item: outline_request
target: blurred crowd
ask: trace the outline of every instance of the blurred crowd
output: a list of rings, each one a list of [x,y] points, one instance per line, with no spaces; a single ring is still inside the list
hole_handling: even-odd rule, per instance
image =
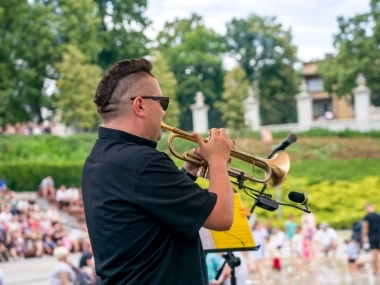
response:
[[[354,277],[369,260],[364,257],[362,252],[372,252],[373,273],[378,272],[378,248],[380,244],[370,236],[373,231],[380,233],[380,216],[375,211],[371,204],[367,204],[365,208],[367,212],[362,221],[357,221],[352,225],[351,234],[343,243],[339,241],[337,231],[330,226],[328,222],[322,222],[317,226],[315,215],[311,213],[304,213],[298,217],[290,215],[281,227],[274,226],[271,218],[265,221],[250,219],[252,235],[256,244],[260,246],[258,250],[242,252],[210,253],[206,254],[206,261],[209,278],[209,284],[231,284],[232,271],[238,285],[257,284],[274,284],[276,278],[283,280],[289,274],[290,265],[294,274],[305,274],[311,277],[317,271],[321,258],[325,258],[323,264],[328,259],[336,258],[338,246],[344,246],[345,264],[348,274]],[[50,275],[50,284],[65,284],[65,280],[73,281],[73,284],[99,284],[94,269],[94,261],[90,242],[84,220],[84,214],[81,193],[81,189],[72,184],[69,188],[62,184],[56,189],[52,176],[46,176],[41,182],[37,192],[24,197],[16,197],[16,193],[8,189],[5,179],[0,178],[0,262],[16,262],[29,257],[42,257],[46,255],[52,255],[56,259]],[[78,218],[78,224],[69,226],[63,222],[61,215],[62,210]],[[49,208],[43,210],[37,203],[38,196],[44,197],[49,203]],[[70,261],[70,253],[80,253],[81,257],[79,263],[74,265]],[[235,267],[231,261],[238,261]],[[369,240],[365,238],[368,234]]]
[[[285,279],[291,282],[294,275],[299,279],[306,275],[315,279],[313,284],[318,284],[316,274],[321,264],[328,264],[327,260],[337,260],[337,250],[340,245],[340,259],[344,254],[344,266],[349,278],[354,278],[363,268],[366,263],[371,261],[364,253],[370,250],[368,245],[364,242],[362,233],[363,221],[355,222],[352,226],[351,234],[343,242],[339,238],[337,231],[330,226],[328,222],[321,222],[318,226],[314,214],[304,213],[296,220],[294,215],[290,215],[282,227],[273,227],[271,217],[266,221],[255,220],[252,224],[252,234],[256,245],[260,245],[259,250],[242,252],[231,252],[239,261],[234,270],[237,285],[256,284],[284,284]],[[231,284],[231,258],[230,253],[207,253],[206,260],[209,277],[209,284]]]
[[[55,192],[53,177],[48,176],[42,180],[37,192],[26,196],[18,195],[7,187],[5,179],[0,178],[0,262],[17,262],[26,258],[32,257],[41,258],[48,255],[53,255],[57,261],[53,267],[51,278],[66,276],[70,278],[70,274],[74,272],[75,278],[84,280],[74,284],[96,284],[92,250],[85,223],[76,223],[70,226],[63,221],[60,210],[81,209],[81,199],[80,190],[73,185],[68,189],[63,185]],[[67,263],[69,253],[81,253],[79,264],[75,265]],[[37,202],[38,195],[46,197],[50,202],[49,207],[45,210],[41,209]],[[67,269],[62,263],[70,266],[71,270],[68,276]],[[53,283],[49,284],[65,284],[64,282],[60,283]]]
[[[2,133],[8,135],[14,134],[27,135],[31,135],[50,134],[54,132],[54,124],[50,123],[50,122],[46,120],[39,124],[31,121],[13,124],[9,123],[6,124],[4,128],[0,125],[0,134]]]

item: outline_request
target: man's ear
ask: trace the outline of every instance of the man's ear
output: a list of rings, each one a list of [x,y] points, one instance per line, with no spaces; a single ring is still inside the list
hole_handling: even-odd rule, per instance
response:
[[[133,102],[132,105],[133,111],[134,111],[136,115],[141,116],[145,116],[146,106],[144,100],[141,98],[137,97]]]

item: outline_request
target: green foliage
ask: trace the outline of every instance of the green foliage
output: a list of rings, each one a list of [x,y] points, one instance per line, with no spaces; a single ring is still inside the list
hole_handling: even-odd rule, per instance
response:
[[[244,105],[244,99],[248,97],[249,83],[246,73],[242,68],[238,66],[225,74],[224,81],[224,90],[222,94],[222,101],[216,102],[215,107],[220,110],[222,115],[222,119],[229,129],[237,130],[244,129],[245,127],[244,115],[245,111]]]
[[[378,79],[380,75],[379,55],[380,23],[380,0],[370,0],[370,9],[368,13],[360,14],[348,19],[341,17],[338,18],[339,31],[334,40],[334,44],[339,52],[336,57],[326,59],[319,64],[318,71],[324,83],[324,89],[341,96],[351,93],[352,89],[356,86],[355,79],[359,73],[363,73],[367,80],[367,85],[372,90],[371,101],[376,106],[380,105],[380,82]]]
[[[260,93],[260,116],[263,125],[270,124],[290,123],[296,121],[296,107],[294,96],[297,91],[295,83],[296,76],[293,66],[296,60],[295,54],[296,49],[291,43],[291,36],[290,31],[285,31],[281,24],[276,23],[275,18],[262,18],[258,16],[252,15],[244,19],[234,19],[227,24],[227,30],[226,41],[233,55],[246,72],[250,81],[258,81]]]
[[[7,165],[9,163],[24,162],[22,161],[43,163],[44,162],[57,162],[84,161],[91,149],[97,136],[94,134],[84,134],[65,137],[60,137],[48,135],[32,136],[24,136],[18,135],[6,136],[4,135],[0,136],[0,158],[1,164]]]
[[[69,161],[65,162],[61,161],[62,162],[36,162],[24,161],[22,162],[10,162],[0,165],[0,172],[6,180],[9,189],[14,189],[18,191],[32,191],[37,190],[42,179],[49,175],[53,177],[56,186],[63,185],[69,185],[73,184],[79,186],[81,185],[81,174],[84,161],[78,162]]]
[[[199,90],[205,95],[205,103],[210,106],[209,117],[210,124],[214,126],[220,126],[220,113],[213,106],[215,101],[220,100],[223,86],[223,81],[222,56],[225,51],[223,38],[204,26],[201,16],[196,15],[192,15],[190,19],[177,19],[172,22],[166,23],[163,29],[158,35],[157,40],[158,46],[158,50],[162,52],[177,80],[178,84],[177,94],[178,102],[181,108],[180,119],[180,128],[186,130],[192,130],[190,105],[194,103],[194,97]]]
[[[365,202],[371,201],[380,209],[379,203],[375,198],[380,187],[380,181],[378,177],[378,169],[380,169],[380,160],[375,157],[371,159],[358,158],[352,159],[330,159],[328,148],[310,149],[306,151],[316,151],[325,159],[294,159],[299,151],[303,152],[297,144],[289,148],[289,153],[291,164],[289,175],[279,189],[267,188],[266,193],[272,194],[276,200],[289,203],[287,196],[290,191],[309,192],[310,207],[320,222],[327,219],[335,228],[348,228],[353,221],[361,219],[364,213],[363,206]],[[83,164],[97,138],[96,134],[83,134],[67,137],[59,137],[48,135],[33,136],[5,135],[0,136],[0,175],[6,179],[10,188],[18,191],[27,190],[36,190],[42,179],[48,175],[53,176],[57,186],[63,184],[68,185],[73,184],[81,186],[81,173]],[[257,207],[254,212],[261,220],[273,216],[276,225],[282,225],[286,217],[291,213],[301,215],[301,212],[291,207],[281,207],[275,212],[269,212]],[[251,174],[260,179],[264,177],[264,171],[256,166],[253,173],[251,164],[233,158],[231,166]],[[181,139],[174,139],[174,147],[177,152],[182,153],[195,146],[194,143]],[[162,138],[158,144],[158,148],[170,154],[167,144],[169,132],[164,132]],[[253,205],[253,199],[240,190],[236,190],[241,194],[245,206],[249,208]],[[246,181],[246,185],[257,190],[261,190],[262,184]],[[199,183],[206,189],[209,181],[199,179]],[[183,161],[173,158],[178,167],[183,166]],[[367,148],[371,147],[370,151],[374,153],[373,144],[368,144]],[[313,138],[319,145],[322,138]],[[257,155],[256,150],[248,153]],[[330,141],[337,140],[331,137]],[[362,140],[357,138],[352,140]],[[258,157],[266,157],[262,155]]]
[[[143,31],[149,26],[150,22],[144,15],[147,5],[147,0],[94,0],[97,4],[98,10],[97,16],[101,19],[102,25],[98,35],[101,46],[99,57],[99,64],[103,69],[107,69],[118,61],[128,58],[137,58],[145,56],[148,52],[148,45],[149,41]]]
[[[315,214],[318,224],[324,221],[328,221],[333,228],[340,229],[345,229],[350,228],[353,222],[362,220],[365,214],[364,205],[368,202],[372,202],[378,210],[380,207],[380,203],[379,199],[374,199],[377,195],[378,190],[380,186],[380,179],[376,176],[368,176],[356,181],[339,181],[333,182],[324,181],[310,186],[306,178],[298,178],[290,176],[279,189],[269,189],[265,192],[272,194],[274,198],[279,194],[277,201],[297,206],[300,206],[288,200],[287,195],[292,191],[307,192],[309,196],[309,205],[312,212]],[[281,206],[276,212],[269,212],[260,208],[256,207],[254,213],[261,219],[274,218],[275,225],[279,226],[283,226],[286,219],[291,213],[298,217],[298,221],[299,225],[302,212],[292,207],[285,206]],[[243,203],[250,208],[253,204],[253,199],[241,192]],[[258,187],[259,191],[262,188]]]
[[[173,127],[179,127],[179,116],[180,112],[177,100],[176,89],[177,91],[177,81],[167,62],[163,56],[158,52],[154,53],[153,67],[154,65],[153,73],[158,81],[160,85],[163,95],[170,97],[170,103],[164,119],[165,123]]]
[[[18,7],[16,3],[8,6],[2,4],[1,8],[6,7],[5,13],[15,16],[1,18],[0,26],[9,27],[4,35],[4,40],[0,40],[0,44],[5,51],[5,64],[10,65],[11,76],[5,84],[13,90],[5,102],[8,112],[14,116],[5,115],[9,122],[25,121],[36,119],[41,123],[42,119],[41,108],[54,109],[51,98],[46,92],[46,79],[54,80],[59,77],[55,68],[55,64],[60,63],[67,44],[73,44],[81,51],[86,54],[88,60],[95,60],[99,46],[97,42],[96,37],[100,22],[94,15],[96,11],[95,3],[91,0],[76,1],[72,0],[62,1],[22,1]]]
[[[64,55],[64,60],[58,66],[58,71],[61,76],[57,82],[57,86],[59,90],[55,97],[59,110],[61,122],[69,126],[75,126],[79,131],[88,130],[96,130],[100,122],[100,117],[92,100],[94,92],[101,78],[101,74],[102,72],[99,66],[88,64],[86,64],[85,56],[74,46],[68,46],[67,52]]]
[[[380,161],[377,159],[349,159],[345,160],[328,160],[318,161],[312,160],[292,161],[291,164],[290,174],[299,176],[300,177],[306,177],[310,184],[317,184],[325,181],[329,181],[332,183],[338,181],[359,181],[368,176],[374,175],[378,175],[378,169],[380,169]]]

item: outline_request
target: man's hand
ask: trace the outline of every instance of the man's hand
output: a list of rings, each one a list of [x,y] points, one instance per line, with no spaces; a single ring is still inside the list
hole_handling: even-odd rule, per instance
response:
[[[199,134],[195,133],[192,135],[197,142],[199,146],[196,150],[196,153],[204,158],[209,164],[216,163],[222,163],[226,165],[231,161],[230,155],[231,151],[234,146],[234,142],[230,138],[225,129],[218,129],[214,128],[210,130],[210,138],[206,143],[203,139]]]

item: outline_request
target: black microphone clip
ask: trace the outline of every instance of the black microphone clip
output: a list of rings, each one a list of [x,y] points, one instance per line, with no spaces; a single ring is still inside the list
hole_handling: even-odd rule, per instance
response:
[[[279,205],[275,200],[268,198],[270,197],[262,196],[258,196],[256,202],[256,206],[264,209],[270,211],[274,211],[278,209]]]

